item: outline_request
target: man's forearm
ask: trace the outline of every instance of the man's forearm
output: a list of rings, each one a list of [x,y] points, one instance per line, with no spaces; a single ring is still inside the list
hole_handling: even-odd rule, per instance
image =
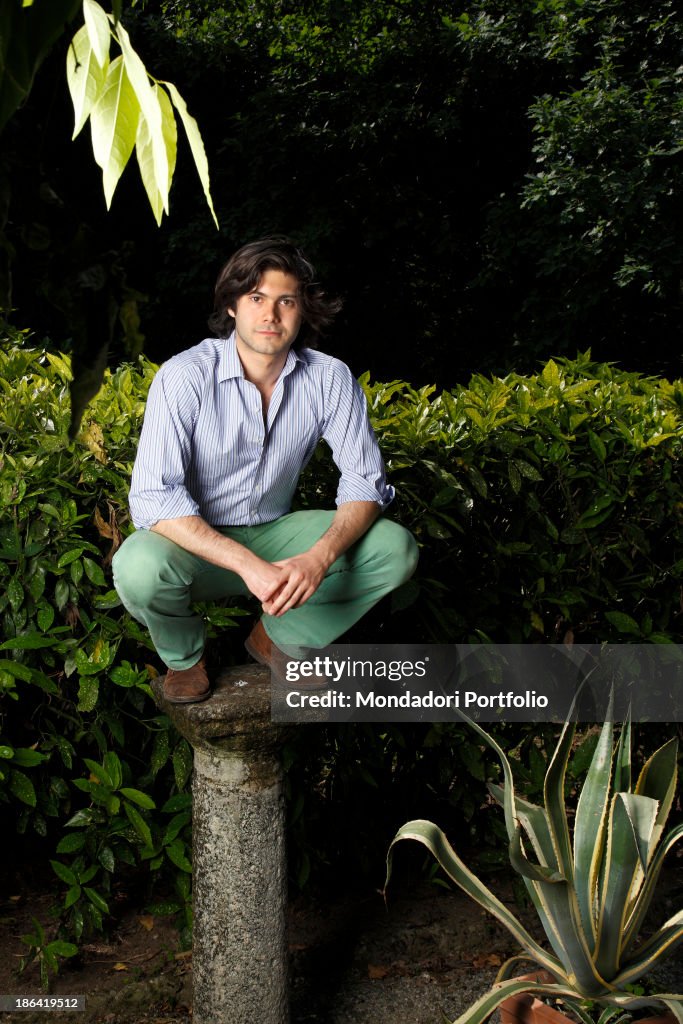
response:
[[[351,501],[338,506],[334,517],[328,529],[310,549],[309,552],[322,560],[326,570],[351,546],[364,535],[380,514],[380,506],[374,501]]]
[[[150,529],[174,542],[186,550],[216,565],[241,575],[253,557],[244,546],[220,533],[199,516],[187,516],[174,519],[160,520]]]

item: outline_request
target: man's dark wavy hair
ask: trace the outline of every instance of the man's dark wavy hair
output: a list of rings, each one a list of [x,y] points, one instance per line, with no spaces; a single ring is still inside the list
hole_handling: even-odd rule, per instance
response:
[[[315,268],[293,241],[285,236],[271,236],[249,243],[238,250],[221,269],[216,283],[214,297],[214,311],[208,321],[210,329],[219,337],[228,337],[234,329],[235,320],[228,312],[229,307],[234,309],[238,298],[253,291],[257,286],[265,270],[274,269],[293,275],[298,281],[303,323],[294,344],[295,348],[314,347],[317,339],[331,323],[342,304],[340,300],[327,297],[316,279]]]

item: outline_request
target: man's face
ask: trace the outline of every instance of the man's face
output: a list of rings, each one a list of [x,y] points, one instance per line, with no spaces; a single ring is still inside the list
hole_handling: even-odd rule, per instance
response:
[[[234,308],[228,308],[229,314],[234,317],[238,345],[257,353],[265,355],[276,355],[287,352],[296,339],[302,321],[298,279],[294,276],[275,269],[268,269],[263,274],[255,289],[239,297]]]

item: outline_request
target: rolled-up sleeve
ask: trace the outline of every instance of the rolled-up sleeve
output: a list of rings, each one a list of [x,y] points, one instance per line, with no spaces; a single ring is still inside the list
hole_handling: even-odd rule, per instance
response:
[[[132,474],[129,504],[134,525],[139,529],[149,529],[161,520],[199,515],[199,506],[185,485],[191,457],[192,428],[197,404],[193,389],[175,378],[177,374],[165,373],[163,367],[155,377],[150,388],[137,454]]]
[[[325,418],[322,435],[331,448],[334,461],[340,472],[340,477],[336,499],[337,505],[353,501],[374,501],[384,510],[394,498],[394,488],[387,483],[384,462],[374,433],[369,420],[365,395],[346,364],[334,359],[330,364],[325,390]]]

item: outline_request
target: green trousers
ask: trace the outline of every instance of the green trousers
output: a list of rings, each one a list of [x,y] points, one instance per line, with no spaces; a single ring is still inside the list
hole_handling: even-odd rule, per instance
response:
[[[212,564],[154,532],[140,530],[127,537],[113,559],[114,584],[127,610],[148,629],[158,654],[168,667],[179,670],[193,666],[202,655],[205,640],[203,619],[192,610],[192,603],[250,593],[239,575]],[[412,535],[401,525],[381,517],[348,551],[333,563],[317,590],[305,604],[278,617],[263,615],[262,620],[267,634],[278,647],[287,647],[291,656],[305,656],[306,649],[324,647],[342,635],[384,596],[412,576],[417,563],[417,545]],[[329,528],[334,511],[312,510],[291,513],[269,524],[220,528],[220,532],[243,545],[270,563],[305,552]]]

